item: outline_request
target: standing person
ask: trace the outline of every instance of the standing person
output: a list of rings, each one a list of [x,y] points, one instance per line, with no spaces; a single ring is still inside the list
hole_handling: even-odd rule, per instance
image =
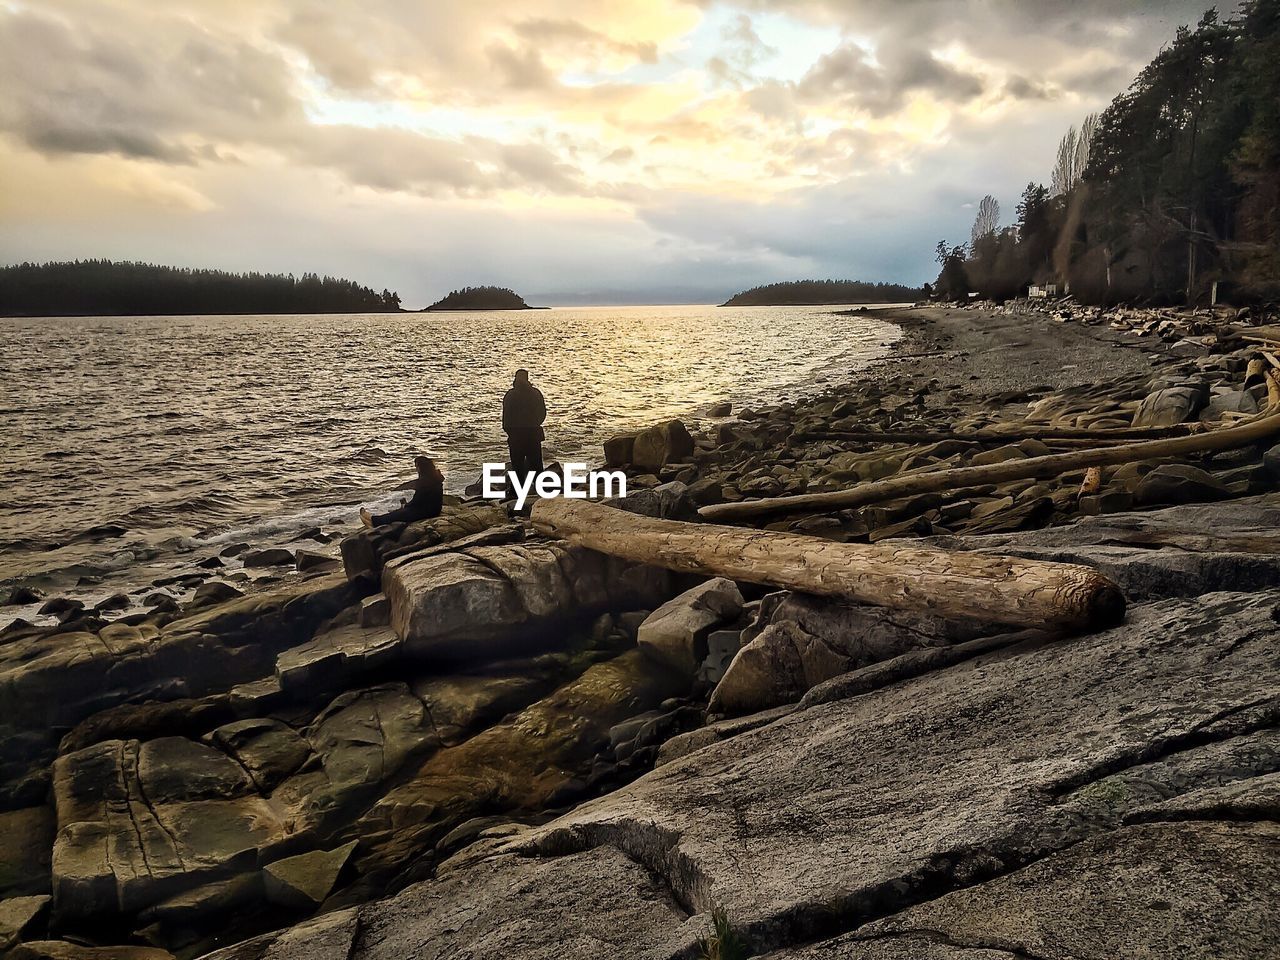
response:
[[[543,426],[546,416],[545,402],[542,393],[530,383],[528,370],[522,369],[516,371],[512,387],[503,396],[502,425],[507,436],[511,470],[524,477],[543,470],[542,450],[541,446],[545,436]]]
[[[443,475],[429,456],[416,456],[413,461],[418,474],[413,497],[399,508],[386,514],[374,516],[365,508],[360,508],[360,517],[363,525],[370,528],[397,522],[408,523],[439,516],[442,512],[443,498]]]

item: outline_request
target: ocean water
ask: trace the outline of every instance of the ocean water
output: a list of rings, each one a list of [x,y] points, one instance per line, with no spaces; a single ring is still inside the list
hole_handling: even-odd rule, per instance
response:
[[[558,309],[524,312],[375,315],[0,319],[0,588],[21,582],[91,602],[115,592],[134,591],[216,555],[231,544],[322,546],[297,539],[307,529],[354,524],[359,504],[385,505],[399,501],[393,490],[412,476],[411,456],[426,451],[440,462],[452,493],[477,479],[484,461],[506,459],[499,404],[516,368],[527,367],[548,401],[546,459],[598,462],[604,438],[674,415],[699,423],[708,404],[729,399],[738,408],[802,395],[828,382],[841,382],[885,352],[901,331],[871,314],[839,315],[836,307],[760,307],[662,306]],[[23,611],[11,607],[0,609],[0,623]]]

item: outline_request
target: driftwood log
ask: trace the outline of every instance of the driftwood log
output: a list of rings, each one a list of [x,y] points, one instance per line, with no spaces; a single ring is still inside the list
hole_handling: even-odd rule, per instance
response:
[[[1049,444],[1110,443],[1184,436],[1205,431],[1198,422],[1161,427],[1097,429],[1099,430],[1023,427],[993,427],[964,431],[924,430],[879,430],[867,428],[859,429],[819,430],[796,432],[795,438],[802,441],[819,440],[842,440],[862,442],[905,443],[929,443],[955,440],[959,441],[989,443],[1013,443],[1020,440],[1033,439]]]
[[[1274,404],[1279,391],[1274,377],[1268,377],[1273,403],[1264,416],[1242,424],[1187,436],[1072,451],[993,464],[931,470],[862,484],[851,489],[703,506],[698,513],[710,521],[745,520],[795,513],[851,508],[924,493],[1026,479],[1053,477],[1094,466],[1113,465],[1137,461],[1206,453],[1251,445],[1280,433],[1280,416]]]
[[[897,541],[872,545],[839,543],[802,535],[648,518],[605,505],[578,500],[545,499],[535,504],[530,519],[538,532],[623,559],[679,571],[733,579],[875,605],[1003,624],[1051,626],[1071,630],[1098,629],[1121,621],[1125,605],[1123,595],[1113,583],[1088,567],[968,552],[950,552]]]

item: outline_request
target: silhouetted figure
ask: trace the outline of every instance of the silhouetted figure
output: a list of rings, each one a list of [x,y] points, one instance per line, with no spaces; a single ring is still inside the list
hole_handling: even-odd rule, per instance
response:
[[[516,372],[512,387],[504,394],[502,424],[508,439],[509,456],[512,470],[523,477],[543,470],[542,450],[541,445],[545,437],[543,426],[546,416],[545,402],[542,393],[530,383],[528,371],[522,368]]]
[[[415,492],[412,498],[399,508],[383,515],[373,516],[366,508],[359,511],[362,522],[368,528],[399,522],[408,523],[439,516],[442,510],[443,498],[443,475],[429,456],[418,456],[413,459],[418,476]]]

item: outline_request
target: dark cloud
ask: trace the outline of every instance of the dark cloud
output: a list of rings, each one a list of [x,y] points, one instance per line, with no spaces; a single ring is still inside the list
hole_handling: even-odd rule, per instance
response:
[[[882,46],[874,55],[858,44],[846,43],[819,58],[794,88],[800,99],[810,103],[837,101],[852,109],[865,110],[880,117],[901,108],[910,93],[925,91],[942,101],[961,103],[981,96],[985,90],[983,79],[940,60],[932,52],[902,47],[890,48]]]
[[[144,38],[124,24],[77,22],[27,11],[0,14],[0,80],[6,95],[0,102],[0,128],[40,154],[104,154],[168,164],[233,163],[236,148],[261,147],[283,155],[298,165],[331,169],[356,186],[434,196],[478,196],[513,187],[535,193],[567,193],[583,189],[578,171],[541,144],[505,144],[479,136],[453,140],[402,129],[311,123],[294,89],[289,66],[280,56],[238,38],[215,34],[185,20],[161,22]],[[513,86],[536,87],[553,81],[540,59],[495,50],[495,65]]]
[[[0,17],[0,87],[6,92],[0,103],[0,128],[42,153],[104,153],[169,162],[190,162],[200,152],[195,140],[245,141],[276,125],[301,120],[303,111],[293,92],[285,63],[239,39],[196,34],[170,45],[150,43],[129,31],[106,24],[80,24],[23,9]]]
[[[172,164],[189,164],[195,161],[196,151],[164,140],[146,131],[96,128],[91,125],[65,124],[62,117],[28,113],[24,116],[20,132],[26,144],[38,152],[48,155],[67,154],[110,154],[137,159],[154,160]]]
[[[519,91],[534,91],[551,89],[557,85],[557,78],[544,62],[540,54],[535,48],[527,46],[519,50],[501,43],[488,48],[486,52],[490,65],[500,79],[503,87]]]
[[[1051,85],[1045,82],[1033,80],[1019,75],[1012,75],[1005,82],[1003,89],[1005,95],[1016,100],[1052,100],[1058,97],[1058,91]]]

